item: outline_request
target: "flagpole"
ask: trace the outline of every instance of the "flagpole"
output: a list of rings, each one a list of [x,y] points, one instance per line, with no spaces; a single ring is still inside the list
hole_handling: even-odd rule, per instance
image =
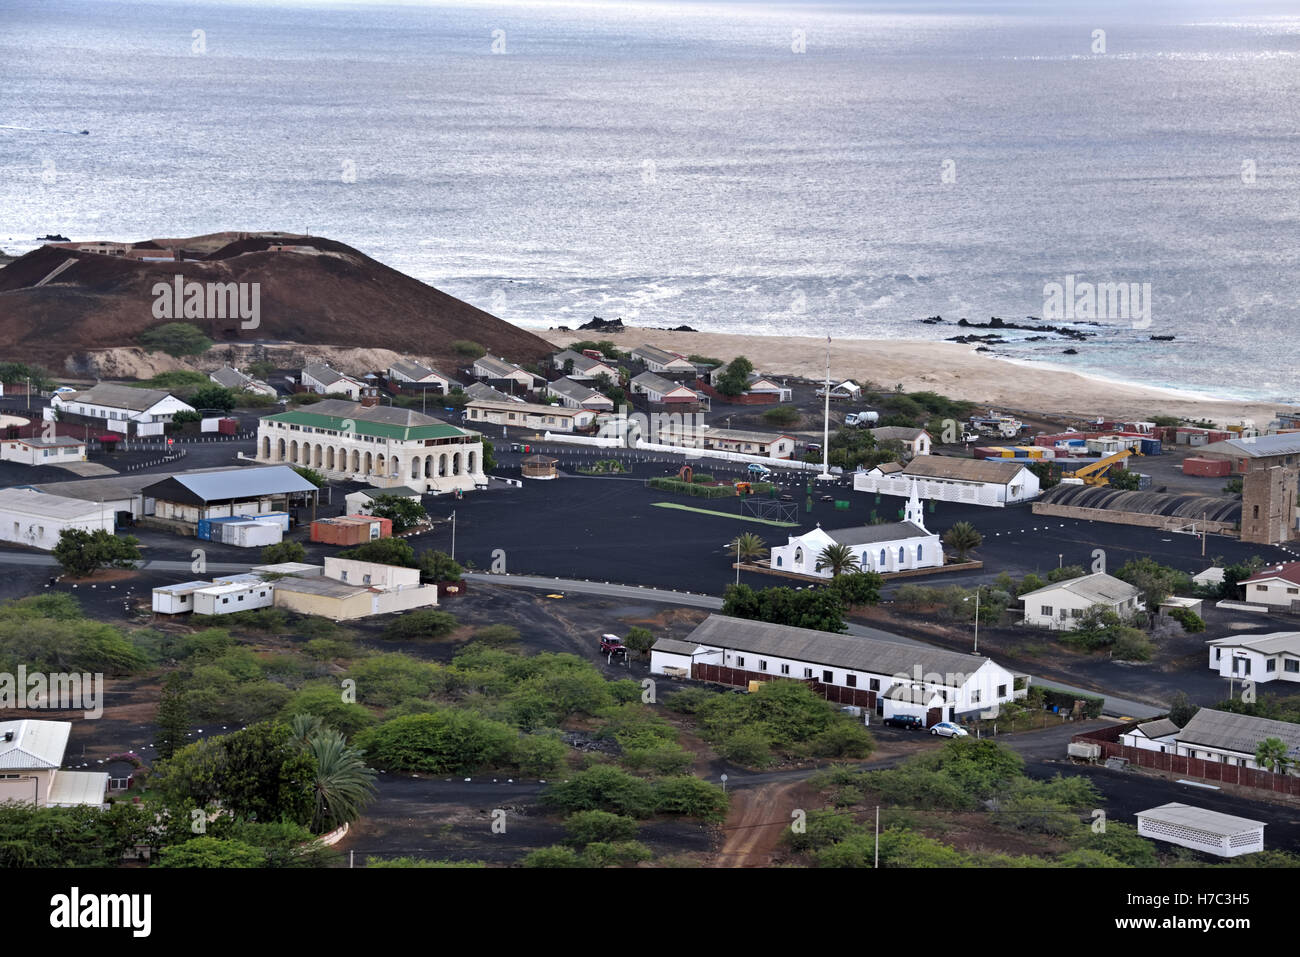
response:
[[[830,351],[831,337],[827,335],[826,358],[826,368],[824,390],[824,432],[822,448],[823,454],[823,468],[819,479],[826,481],[833,479],[829,472],[829,417],[830,387]]]

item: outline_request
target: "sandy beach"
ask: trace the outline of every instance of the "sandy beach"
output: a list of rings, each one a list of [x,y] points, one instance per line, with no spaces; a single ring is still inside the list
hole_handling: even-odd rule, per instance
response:
[[[946,342],[842,339],[831,342],[831,377],[891,388],[900,383],[905,391],[931,390],[952,398],[969,400],[994,408],[1091,420],[1097,417],[1147,419],[1156,415],[1173,415],[1191,419],[1207,419],[1222,425],[1249,423],[1263,429],[1283,406],[1203,397],[1194,393],[1116,382],[1032,362],[1000,359],[975,351],[975,346]],[[546,330],[538,333],[559,346],[581,339],[611,340],[622,350],[649,343],[684,355],[697,354],[728,360],[743,354],[764,374],[822,378],[826,366],[825,339],[818,337],[779,337],[690,332],[673,332],[629,327],[619,334]]]

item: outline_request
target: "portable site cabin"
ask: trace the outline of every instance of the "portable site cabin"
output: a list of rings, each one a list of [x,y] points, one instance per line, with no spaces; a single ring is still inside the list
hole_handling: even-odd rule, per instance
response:
[[[1222,857],[1234,857],[1264,850],[1264,833],[1265,823],[1174,802],[1136,813],[1139,836],[1167,842]]]
[[[194,611],[193,595],[198,590],[212,587],[212,583],[207,581],[193,581],[184,583],[154,588],[152,592],[152,611],[161,614],[180,614]]]
[[[218,584],[195,591],[193,595],[195,614],[219,615],[259,608],[269,607],[273,604],[274,592],[274,584],[259,580],[255,581],[240,581],[227,584]]]
[[[280,542],[284,534],[279,523],[248,520],[237,520],[221,523],[217,526],[220,530],[222,543],[244,548],[262,547]]]

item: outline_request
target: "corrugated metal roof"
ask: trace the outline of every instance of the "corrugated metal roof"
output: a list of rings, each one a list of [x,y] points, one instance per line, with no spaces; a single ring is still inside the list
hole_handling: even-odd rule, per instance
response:
[[[1130,584],[1103,572],[1096,572],[1090,574],[1049,584],[1044,587],[1019,596],[1022,599],[1038,595],[1042,593],[1064,590],[1093,603],[1112,603],[1124,601],[1136,597],[1140,590]]]
[[[1041,503],[1115,511],[1130,511],[1139,513],[1236,524],[1240,522],[1242,499],[1191,494],[1160,493],[1147,491],[1124,491],[1105,486],[1062,484],[1047,490],[1040,499]]]
[[[73,402],[123,409],[142,413],[173,394],[166,390],[158,390],[113,383],[99,383],[90,389],[70,394],[63,394],[60,401],[65,404]]]
[[[720,428],[708,428],[702,435],[704,440],[713,440],[746,442],[764,444],[772,444],[784,438],[794,439],[789,433],[769,433],[745,430]]]
[[[1180,744],[1209,746],[1254,755],[1259,743],[1268,738],[1277,738],[1283,741],[1292,757],[1300,756],[1300,724],[1201,708],[1177,735],[1177,740]]]
[[[888,675],[912,675],[918,665],[923,673],[972,675],[991,659],[926,646],[845,635],[716,615],[708,616],[685,640],[690,643],[759,654],[766,654],[851,670]]]
[[[1014,463],[1002,463],[992,459],[974,459],[929,455],[919,455],[904,467],[901,474],[911,477],[976,482],[1004,485],[1014,480],[1025,466]]]
[[[666,637],[662,637],[652,646],[652,650],[674,654],[693,655],[699,646],[695,643]]]
[[[1291,653],[1300,656],[1300,632],[1275,632],[1261,635],[1235,635],[1208,641],[1208,645],[1220,647],[1237,647],[1249,649],[1264,654]]]
[[[1137,730],[1142,731],[1147,738],[1156,738],[1176,734],[1179,729],[1168,717],[1138,725]]]
[[[548,383],[547,388],[554,393],[571,399],[580,403],[588,401],[593,398],[604,398],[600,393],[590,387],[563,376],[561,379]]]
[[[0,770],[33,770],[58,768],[62,762],[71,727],[71,722],[28,719],[0,722]],[[4,742],[5,732],[14,732],[13,741]]]
[[[1300,433],[1278,433],[1247,438],[1234,438],[1208,444],[1197,449],[1197,455],[1203,455],[1207,453],[1256,458],[1295,454],[1300,454]]]
[[[630,384],[663,395],[670,394],[675,391],[683,389],[693,392],[688,386],[665,378],[655,373],[646,371],[640,374],[632,379]]]
[[[1222,837],[1227,837],[1246,832],[1262,829],[1266,823],[1175,802],[1170,803],[1136,813],[1136,817],[1140,819],[1144,818],[1193,829]]]
[[[55,773],[46,802],[50,806],[70,807],[75,806],[96,806],[104,804],[110,776],[107,772],[90,772],[61,770]]]
[[[174,476],[143,489],[144,494],[166,500],[173,483],[186,489],[197,499],[204,502],[250,499],[265,496],[316,491],[317,487],[288,466],[278,465],[261,468],[238,468],[220,472]]]
[[[649,358],[658,363],[666,365],[673,363],[688,362],[684,357],[652,345],[643,345],[632,350],[630,354],[635,358]]]
[[[1279,579],[1294,584],[1300,584],[1300,562],[1287,562],[1274,566],[1270,566],[1262,569],[1250,577],[1240,582],[1242,584],[1256,583],[1275,579]]]
[[[910,522],[895,522],[876,525],[870,525],[834,530],[827,530],[827,534],[838,543],[844,545],[858,545],[908,539],[916,537],[927,537],[932,534]]]
[[[45,493],[31,489],[0,489],[0,510],[35,517],[66,521],[73,521],[99,516],[101,506],[80,499]]]
[[[914,441],[926,433],[924,429],[892,426],[875,428],[869,430],[877,441],[886,440]]]

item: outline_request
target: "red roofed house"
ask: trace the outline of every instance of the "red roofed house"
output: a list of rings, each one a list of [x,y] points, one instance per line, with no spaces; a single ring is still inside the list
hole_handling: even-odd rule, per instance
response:
[[[1288,562],[1275,566],[1266,567],[1240,583],[1245,588],[1245,600],[1254,604],[1262,604],[1289,609],[1294,605],[1300,608],[1300,562]]]

